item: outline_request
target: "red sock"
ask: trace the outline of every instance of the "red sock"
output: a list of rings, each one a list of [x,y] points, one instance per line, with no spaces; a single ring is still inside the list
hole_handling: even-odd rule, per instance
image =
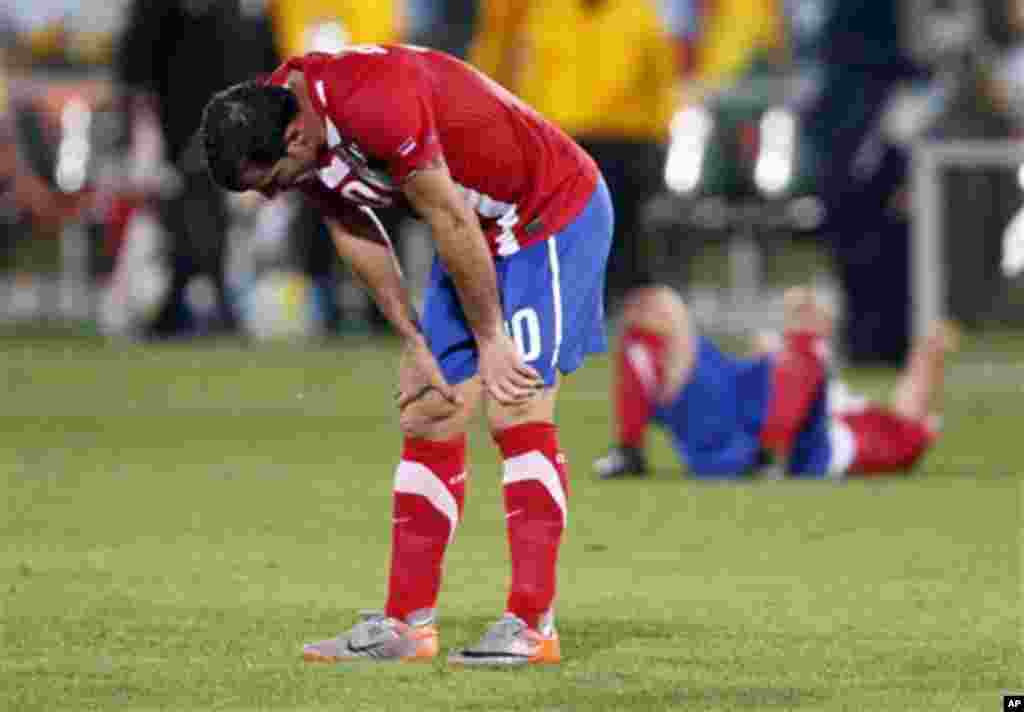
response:
[[[467,475],[465,462],[466,439],[463,435],[449,441],[433,441],[406,437],[401,460],[396,470],[393,505],[392,552],[386,615],[403,620],[416,610],[435,608],[441,581],[443,557],[462,513]]]
[[[656,402],[664,381],[667,342],[664,336],[635,326],[626,328],[616,359],[615,411],[619,445],[639,448],[643,446],[646,429],[654,410]]]
[[[564,455],[559,450],[556,425],[550,423],[534,422],[511,427],[493,435],[504,457],[504,495],[512,572],[507,611],[514,614],[536,629],[545,615],[551,611],[556,592],[556,572],[559,547],[567,516],[568,485]]]

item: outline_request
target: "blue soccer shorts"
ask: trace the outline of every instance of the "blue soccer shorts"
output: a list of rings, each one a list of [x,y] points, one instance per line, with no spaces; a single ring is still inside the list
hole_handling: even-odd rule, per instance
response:
[[[604,291],[606,267],[614,226],[613,210],[607,186],[601,179],[584,210],[561,232],[495,262],[500,296],[506,329],[513,338],[526,362],[537,370],[547,385],[554,385],[557,372],[568,374],[579,368],[587,355],[607,351],[604,311]],[[423,329],[430,348],[449,384],[459,384],[478,372],[478,354],[471,330],[460,304],[454,284],[440,260],[435,258],[425,299]]]

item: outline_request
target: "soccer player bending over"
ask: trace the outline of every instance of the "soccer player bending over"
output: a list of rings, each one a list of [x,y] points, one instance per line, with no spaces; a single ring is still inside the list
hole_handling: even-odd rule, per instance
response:
[[[503,484],[512,572],[505,613],[476,644],[452,653],[450,661],[467,665],[551,663],[561,659],[554,615],[557,553],[567,520],[568,481],[553,418],[560,377],[579,368],[587,354],[605,350],[603,286],[613,220],[608,191],[593,161],[557,128],[469,66],[443,53],[404,46],[354,46],[336,55],[310,54],[289,60],[264,83],[244,83],[214,96],[203,114],[202,131],[208,167],[215,181],[232,191],[258,190],[268,197],[292,188],[303,191],[320,207],[338,251],[365,284],[403,341],[397,400],[404,443],[394,479],[392,549],[386,606],[338,637],[304,646],[306,661],[397,660],[434,657],[439,647],[434,619],[444,556],[462,513],[467,479],[466,426],[483,400],[491,433],[504,459]],[[428,223],[437,250],[420,325],[389,241],[371,209],[404,205]]]
[[[668,287],[649,287],[632,292],[624,309],[623,330],[615,361],[614,403],[618,445],[594,464],[597,475],[604,479],[647,474],[643,448],[646,429],[651,421],[665,428],[691,473],[698,478],[737,478],[767,472],[805,478],[865,477],[909,471],[938,436],[934,401],[942,390],[945,354],[955,347],[955,334],[948,325],[939,323],[916,346],[887,407],[850,395],[842,383],[829,375],[829,343],[833,329],[833,316],[808,287],[790,288],[784,297],[785,327],[784,335],[760,334],[755,340],[754,355],[742,359],[725,355],[709,340],[695,332],[685,303]]]

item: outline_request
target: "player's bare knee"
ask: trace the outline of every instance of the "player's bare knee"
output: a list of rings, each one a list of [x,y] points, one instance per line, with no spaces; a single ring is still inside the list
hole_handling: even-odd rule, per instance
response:
[[[512,404],[500,404],[493,400],[489,401],[487,409],[488,423],[492,432],[498,432],[505,429],[526,423],[535,422],[553,422],[557,389],[547,387],[537,395],[520,403]]]
[[[408,438],[415,438],[443,440],[453,437],[464,430],[470,416],[467,405],[455,405],[436,392],[432,391],[410,404],[401,412],[399,422],[402,435]]]

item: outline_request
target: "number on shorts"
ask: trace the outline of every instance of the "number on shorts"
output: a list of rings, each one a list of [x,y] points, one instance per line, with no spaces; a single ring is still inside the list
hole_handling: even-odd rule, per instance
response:
[[[540,357],[542,349],[539,317],[533,308],[524,308],[515,313],[510,321],[511,335],[524,361],[529,362],[533,361]]]

